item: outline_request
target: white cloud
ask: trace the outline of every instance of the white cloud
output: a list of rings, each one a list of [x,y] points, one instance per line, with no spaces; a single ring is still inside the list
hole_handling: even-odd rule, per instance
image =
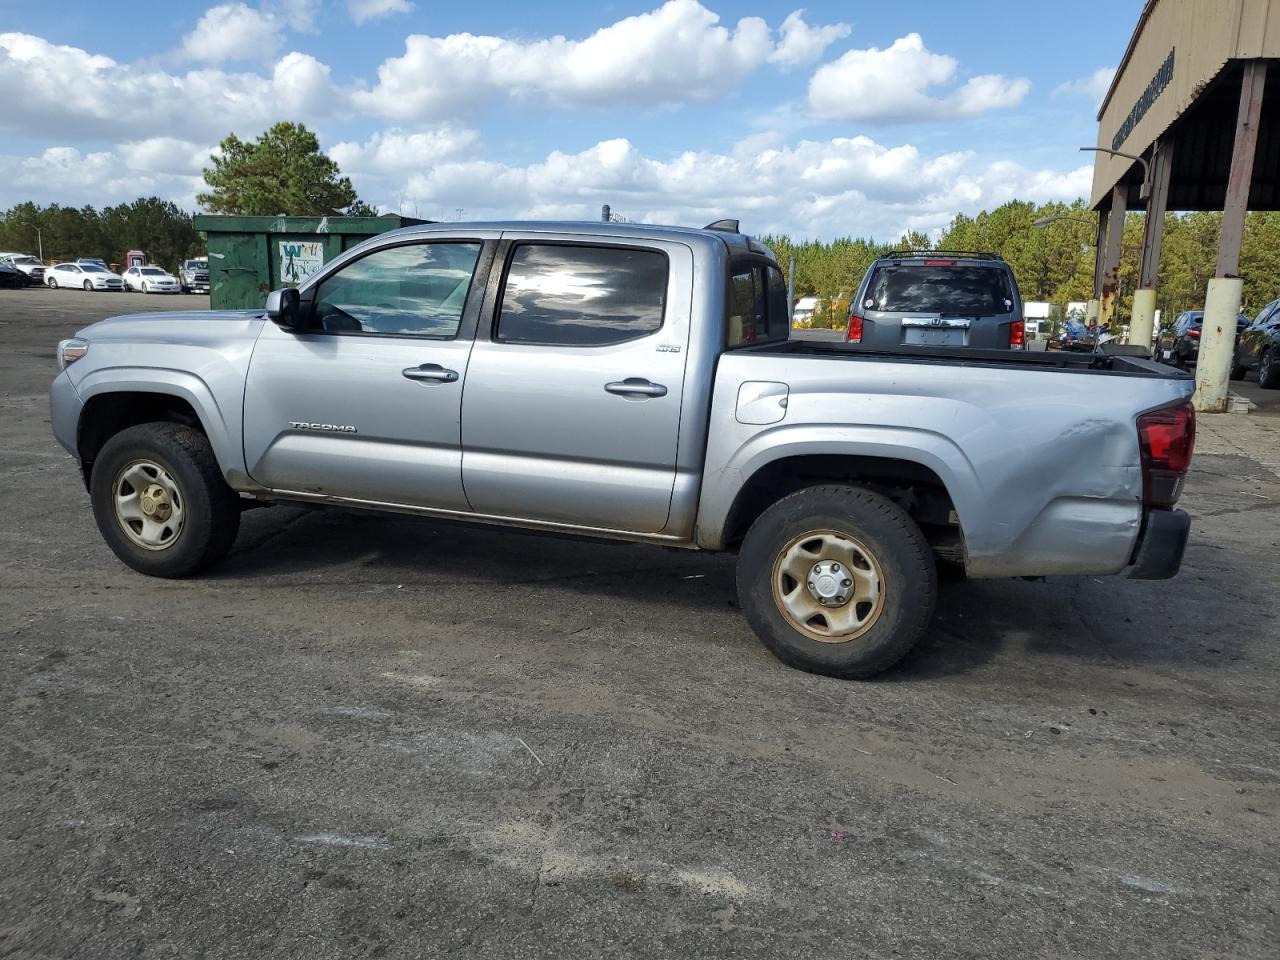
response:
[[[248,6],[242,2],[220,4],[209,9],[199,19],[194,30],[183,37],[182,49],[189,59],[218,64],[228,61],[268,59],[283,45],[282,21],[274,15]]]
[[[769,134],[753,135],[727,152],[691,151],[668,157],[650,157],[625,138],[606,139],[578,152],[553,151],[537,162],[519,166],[486,158],[475,131],[448,126],[414,132],[386,131],[361,142],[339,143],[329,151],[368,202],[410,215],[437,218],[464,207],[468,218],[594,219],[604,202],[631,220],[700,225],[722,217],[738,217],[750,233],[785,232],[798,237],[873,236],[890,241],[909,229],[937,232],[959,212],[975,213],[1013,199],[1068,201],[1088,193],[1093,169],[1088,164],[1068,171],[1029,169],[1011,160],[986,161],[964,151],[927,155],[911,144],[886,145],[864,136],[783,143]],[[87,154],[68,146],[51,147],[36,157],[0,157],[0,208],[23,200],[102,205],[156,193],[191,208],[210,149],[199,142],[157,137]]]
[[[719,24],[719,16],[694,0],[669,0],[656,10],[622,19],[579,41],[562,36],[526,41],[465,33],[439,37],[417,34],[407,37],[404,55],[385,60],[378,69],[378,84],[372,89],[352,95],[362,109],[399,121],[429,121],[453,116],[499,93],[521,102],[537,101],[566,105],[652,105],[713,100],[736,88],[744,76],[771,59],[787,67],[816,56],[830,43],[849,32],[846,24],[810,27],[797,10],[783,22],[780,41],[775,47],[768,24],[758,17],[743,18],[731,29]]]
[[[1103,100],[1109,89],[1116,72],[1115,67],[1101,67],[1088,76],[1062,83],[1053,90],[1053,96],[1086,97],[1096,107],[1100,107]]]
[[[404,14],[414,11],[414,4],[408,0],[347,0],[347,7],[349,15],[357,25],[362,24],[367,21],[379,19],[395,14]]]
[[[852,27],[845,23],[814,27],[806,23],[803,18],[804,10],[795,10],[785,19],[780,29],[781,38],[773,52],[768,58],[770,62],[778,63],[785,68],[789,68],[811,62],[820,58],[830,44],[849,35]]]
[[[891,240],[907,229],[941,230],[959,210],[973,213],[1017,197],[1037,201],[1074,199],[1088,192],[1093,169],[1086,165],[1071,171],[1031,170],[1011,161],[982,162],[966,151],[927,156],[911,145],[887,146],[864,136],[777,146],[770,137],[757,135],[726,154],[694,150],[666,159],[647,157],[625,138],[606,140],[577,153],[553,151],[544,160],[521,167],[483,159],[445,160],[409,177],[400,191],[372,198],[392,208],[403,198],[406,213],[432,217],[464,207],[469,218],[508,217],[593,218],[603,202],[628,219],[698,225],[725,216],[738,217],[751,233],[786,232],[794,236],[872,235]],[[356,175],[356,186],[364,190],[366,181]]]
[[[848,51],[837,60],[819,67],[809,82],[809,110],[820,119],[896,122],[945,119],[1018,105],[1030,88],[1029,81],[994,75],[977,76],[942,97],[930,92],[953,81],[959,65],[953,57],[928,51],[920,35],[912,32],[885,49],[873,48]]]
[[[32,137],[76,141],[115,138],[123,127],[136,137],[166,136],[218,141],[230,130],[253,136],[282,117],[311,122],[345,109],[345,93],[332,84],[328,67],[306,54],[289,53],[275,65],[270,75],[205,68],[178,75],[121,64],[75,47],[54,45],[33,35],[0,33],[0,89],[21,90],[23,96],[10,98],[0,116],[0,129]]]
[[[318,22],[322,0],[265,0],[263,7],[269,10],[277,10],[292,30],[300,32],[313,33],[318,31]]]

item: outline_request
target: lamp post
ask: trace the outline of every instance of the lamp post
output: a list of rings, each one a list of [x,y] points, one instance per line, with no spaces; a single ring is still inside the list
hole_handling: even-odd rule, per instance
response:
[[[44,263],[42,241],[42,232],[40,227],[29,221],[20,221],[18,222],[30,227],[36,231],[38,242],[38,252],[39,258],[42,264]]]
[[[1096,223],[1087,219],[1063,214],[1041,217],[1033,222],[1033,226],[1039,229],[1043,229],[1053,223],[1063,221],[1083,224],[1096,229]],[[1100,301],[1091,297],[1087,304],[1085,321],[1086,325],[1092,325],[1097,323],[1100,310]]]

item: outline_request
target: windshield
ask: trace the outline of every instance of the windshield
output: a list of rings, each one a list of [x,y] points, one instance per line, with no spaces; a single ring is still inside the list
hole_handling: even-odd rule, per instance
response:
[[[155,267],[143,267],[140,272],[145,275],[158,276],[164,276],[164,271]]]
[[[207,261],[188,260],[185,264],[185,269],[207,269]]]
[[[877,268],[864,297],[863,308],[889,312],[914,312],[974,315],[1008,314],[1012,311],[1013,299],[1007,276],[1003,269],[983,266],[935,266],[896,264]]]
[[[19,257],[10,258],[10,262],[16,264],[21,264],[25,265],[32,264],[38,264],[39,262],[36,258],[27,256]]]

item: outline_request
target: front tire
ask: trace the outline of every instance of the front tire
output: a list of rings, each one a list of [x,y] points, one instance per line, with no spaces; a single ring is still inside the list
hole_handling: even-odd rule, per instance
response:
[[[84,281],[83,288],[85,292],[93,292],[93,286],[91,281]]]
[[[1259,366],[1259,382],[1261,387],[1268,389],[1280,388],[1280,359],[1276,355],[1277,351],[1275,347],[1266,349],[1261,356]]]
[[[47,286],[51,289],[57,289],[58,286],[56,278],[51,277],[47,279]]]
[[[239,499],[223,479],[207,436],[193,428],[173,423],[149,423],[128,428],[108,440],[93,465],[90,484],[92,507],[101,534],[119,559],[134,570],[152,576],[170,578],[185,577],[212,566],[229,552],[237,535],[240,518]]]
[[[846,679],[866,678],[886,670],[901,659],[921,637],[932,619],[937,597],[937,574],[934,559],[922,532],[906,511],[882,495],[850,485],[811,487],[789,495],[765,510],[748,531],[739,555],[737,570],[738,603],[758,637],[785,664],[811,672]]]

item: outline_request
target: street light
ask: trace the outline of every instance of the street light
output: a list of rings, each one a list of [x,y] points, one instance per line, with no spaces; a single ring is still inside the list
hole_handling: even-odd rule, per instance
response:
[[[1055,222],[1062,221],[1067,221],[1081,223],[1092,227],[1096,227],[1096,223],[1087,219],[1065,215],[1052,215],[1033,220],[1033,226],[1037,228],[1043,228]]]
[[[33,223],[26,221],[18,221],[20,224],[28,226],[32,228],[37,232],[38,244],[38,250],[39,258],[43,264],[44,261],[42,243],[42,232],[40,228]]]
[[[1097,152],[1132,160],[1141,164],[1143,169],[1143,180],[1140,186],[1139,198],[1144,200],[1148,198],[1150,193],[1150,168],[1148,162],[1143,157],[1107,148],[1097,147],[1080,147],[1080,152]]]

